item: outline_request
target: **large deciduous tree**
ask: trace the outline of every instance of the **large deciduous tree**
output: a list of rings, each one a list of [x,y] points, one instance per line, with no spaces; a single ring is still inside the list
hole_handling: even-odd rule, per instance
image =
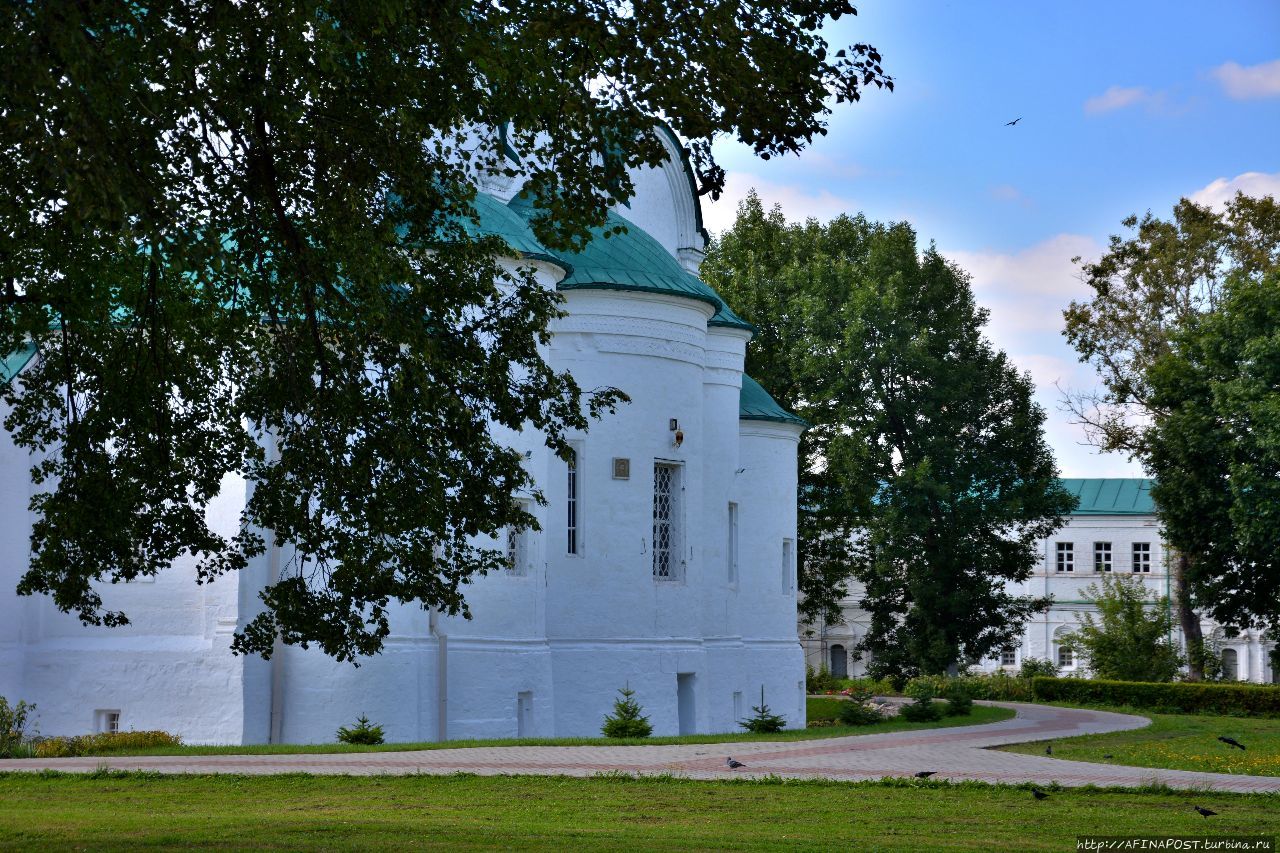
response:
[[[967,276],[930,247],[921,254],[910,226],[873,224],[860,216],[788,226],[777,208],[767,214],[753,195],[742,204],[735,227],[718,239],[703,268],[706,276],[760,332],[746,366],[785,404],[814,424],[801,445],[801,583],[808,617],[838,621],[850,578],[861,582],[872,625],[860,648],[871,653],[873,673],[898,675],[941,672],[964,660],[979,659],[1008,644],[1045,602],[1016,594],[1008,586],[1028,578],[1037,558],[1036,542],[1054,532],[1075,501],[1059,484],[1054,459],[1043,438],[1044,414],[1032,400],[1033,386],[981,333],[987,313],[975,305]]]
[[[1151,466],[1159,478],[1153,491],[1166,537],[1194,559],[1188,560],[1187,579],[1198,606],[1231,632],[1261,627],[1274,637],[1280,633],[1280,270],[1275,270],[1255,278],[1239,271],[1227,280],[1215,309],[1192,319],[1171,340],[1169,352],[1155,361],[1149,374],[1153,405],[1162,413],[1158,429],[1151,430],[1146,443]],[[1280,651],[1272,650],[1272,666],[1280,665]]]
[[[1083,360],[1095,367],[1103,387],[1099,394],[1070,394],[1067,402],[1096,445],[1105,450],[1121,451],[1140,461],[1157,482],[1154,497],[1168,544],[1174,549],[1175,605],[1187,647],[1191,677],[1202,678],[1201,653],[1203,642],[1196,606],[1220,612],[1210,580],[1221,568],[1222,528],[1216,526],[1215,511],[1225,499],[1226,482],[1207,483],[1208,462],[1195,456],[1208,450],[1204,444],[1156,454],[1155,445],[1170,412],[1207,389],[1184,383],[1179,387],[1187,395],[1181,402],[1172,396],[1177,383],[1167,382],[1158,400],[1153,387],[1153,367],[1173,352],[1173,338],[1219,306],[1225,281],[1234,276],[1257,281],[1280,267],[1280,209],[1272,197],[1252,198],[1239,194],[1220,211],[1183,199],[1174,209],[1171,221],[1147,215],[1125,219],[1122,225],[1135,231],[1130,237],[1112,236],[1107,252],[1100,259],[1082,264],[1085,280],[1094,292],[1089,302],[1074,302],[1065,313],[1065,336]],[[1176,522],[1170,513],[1186,513]],[[1200,513],[1192,506],[1201,501]]]
[[[38,358],[5,392],[13,438],[36,453],[32,561],[18,591],[50,594],[57,606],[92,624],[121,625],[127,615],[104,611],[93,582],[154,574],[182,555],[194,555],[202,581],[242,567],[272,539],[297,555],[263,594],[266,610],[235,638],[235,649],[267,655],[278,638],[349,660],[381,649],[390,602],[413,602],[465,613],[460,583],[500,564],[500,555],[472,545],[475,536],[533,522],[510,498],[531,483],[517,454],[493,440],[490,425],[543,431],[551,448],[565,450],[564,434],[620,398],[608,390],[585,400],[570,376],[550,370],[538,353],[558,301],[526,272],[508,273],[494,259],[501,243],[472,237],[474,183],[481,171],[521,179],[544,211],[534,229],[551,249],[575,244],[632,192],[627,169],[661,162],[660,117],[688,142],[703,191],[716,195],[724,177],[709,153],[713,137],[733,134],[764,157],[795,151],[824,130],[829,102],[856,100],[866,85],[892,85],[867,44],[832,52],[818,31],[826,18],[854,12],[846,0],[468,2],[464,0],[320,0],[302,4],[152,0],[142,3],[13,3],[0,16],[0,348],[36,348]],[[211,530],[205,510],[231,473],[253,484],[239,535]]]

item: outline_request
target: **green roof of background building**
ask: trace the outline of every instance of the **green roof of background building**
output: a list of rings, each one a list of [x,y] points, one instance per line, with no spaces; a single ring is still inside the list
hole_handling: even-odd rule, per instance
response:
[[[760,384],[743,373],[740,397],[740,420],[759,420],[794,424],[804,427],[810,426],[805,420],[783,409]]]
[[[1062,485],[1080,500],[1072,515],[1151,515],[1156,512],[1150,492],[1153,480],[1144,478],[1086,478],[1082,479],[1061,479]]]

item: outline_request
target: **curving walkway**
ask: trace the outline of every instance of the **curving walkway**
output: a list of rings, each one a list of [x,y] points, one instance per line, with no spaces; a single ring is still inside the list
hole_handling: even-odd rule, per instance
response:
[[[0,760],[0,770],[89,772],[102,767],[170,773],[225,773],[258,774],[298,773],[366,775],[427,773],[523,774],[587,776],[610,771],[650,775],[669,773],[700,779],[768,776],[854,780],[909,776],[923,770],[937,771],[934,779],[971,780],[1000,783],[1055,782],[1065,786],[1137,786],[1160,782],[1171,787],[1246,792],[1280,792],[1280,777],[1263,777],[1138,768],[1071,761],[990,750],[994,746],[1140,728],[1150,723],[1146,718],[1116,713],[1016,703],[988,703],[1016,709],[1015,719],[985,725],[789,742],[758,742],[640,746],[486,747],[398,752],[271,755],[162,756]],[[724,764],[730,754],[747,767],[731,771]]]

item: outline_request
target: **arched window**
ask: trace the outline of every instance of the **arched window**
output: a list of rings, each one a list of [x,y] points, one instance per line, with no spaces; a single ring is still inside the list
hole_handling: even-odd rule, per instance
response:
[[[847,658],[846,648],[842,645],[837,644],[830,647],[830,672],[833,677],[842,679],[848,677]]]
[[[1231,648],[1223,649],[1222,656],[1223,679],[1232,681],[1239,680],[1239,670],[1238,653],[1236,649]]]

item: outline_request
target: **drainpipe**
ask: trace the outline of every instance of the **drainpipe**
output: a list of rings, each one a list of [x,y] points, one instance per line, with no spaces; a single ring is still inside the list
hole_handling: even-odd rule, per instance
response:
[[[436,639],[437,651],[437,683],[436,687],[437,703],[437,741],[443,742],[448,740],[447,660],[448,636],[439,630],[439,617],[437,609],[433,606],[429,608],[429,627],[430,635]]]
[[[270,720],[269,743],[282,743],[284,703],[283,687],[284,677],[284,645],[278,633],[273,642],[273,646],[270,664]],[[274,539],[273,532],[268,561],[269,575],[273,583],[278,582],[280,575],[280,550]]]
[[[273,641],[273,648],[270,662],[269,731],[268,743],[282,743],[284,705],[284,661],[285,651],[283,642],[278,634]],[[269,585],[280,582],[281,568],[281,556],[279,543],[274,530],[269,533],[268,558],[268,573]],[[272,463],[279,461],[280,455],[277,437],[273,431],[269,431],[270,440],[267,450],[268,461]]]

